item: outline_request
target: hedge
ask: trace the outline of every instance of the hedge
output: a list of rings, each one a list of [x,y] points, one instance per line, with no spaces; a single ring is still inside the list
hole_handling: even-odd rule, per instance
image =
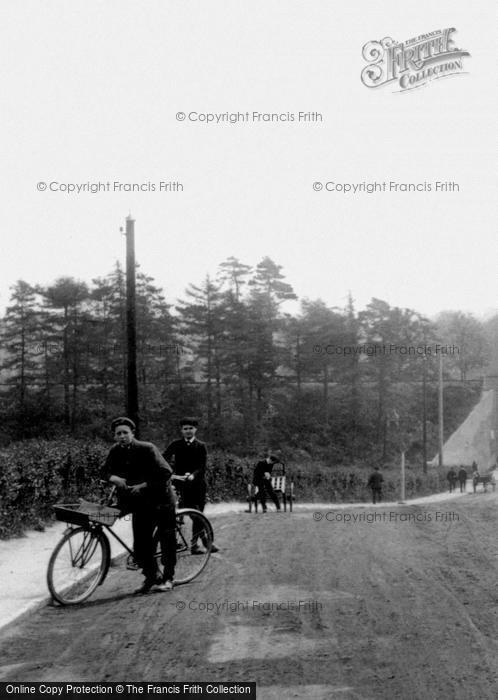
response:
[[[80,497],[92,500],[103,498],[104,490],[99,481],[101,467],[110,446],[108,443],[65,438],[55,441],[29,440],[12,444],[0,451],[0,539],[18,535],[28,528],[42,529],[53,517],[51,505],[56,502],[74,502]],[[294,481],[296,502],[364,502],[370,500],[370,493],[366,485],[370,471],[369,466],[333,467],[301,458],[300,463],[290,463],[287,467],[288,477]],[[248,485],[252,477],[255,458],[242,458],[226,452],[214,451],[209,456],[207,475],[208,497],[212,502],[245,501]],[[406,475],[406,498],[422,496],[446,489],[446,480],[433,469],[428,475],[408,468]],[[384,499],[397,500],[400,492],[399,468],[384,469]]]

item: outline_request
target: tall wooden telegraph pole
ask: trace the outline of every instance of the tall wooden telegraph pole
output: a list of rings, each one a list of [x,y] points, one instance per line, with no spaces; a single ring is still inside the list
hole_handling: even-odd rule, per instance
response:
[[[439,354],[439,375],[438,398],[438,413],[439,435],[439,444],[438,463],[441,468],[444,464],[444,413],[443,402],[444,398],[443,389],[443,364],[442,353]]]
[[[136,279],[134,219],[129,215],[126,219],[126,314],[127,340],[127,385],[126,408],[127,416],[133,420],[137,427],[136,435],[138,438],[139,426],[137,364],[136,321]]]

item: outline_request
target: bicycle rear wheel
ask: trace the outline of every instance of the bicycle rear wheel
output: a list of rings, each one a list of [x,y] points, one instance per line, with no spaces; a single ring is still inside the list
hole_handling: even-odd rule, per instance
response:
[[[177,585],[187,583],[197,577],[205,568],[209,559],[213,542],[213,531],[209,520],[200,512],[193,509],[179,509],[176,513],[176,562],[174,583]],[[161,550],[158,537],[156,543],[156,549],[158,560],[158,564],[161,569]],[[196,550],[202,552],[197,554],[192,552]]]
[[[48,588],[54,600],[63,605],[78,604],[87,599],[104,579],[107,573],[110,563],[110,548],[108,540],[101,530],[96,530],[79,527],[67,531],[52,553],[48,566],[47,577]]]

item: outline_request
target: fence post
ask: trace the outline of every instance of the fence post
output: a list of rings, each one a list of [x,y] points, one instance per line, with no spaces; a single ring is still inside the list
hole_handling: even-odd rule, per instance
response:
[[[401,451],[401,498],[399,502],[399,503],[404,504],[405,502],[405,451]]]

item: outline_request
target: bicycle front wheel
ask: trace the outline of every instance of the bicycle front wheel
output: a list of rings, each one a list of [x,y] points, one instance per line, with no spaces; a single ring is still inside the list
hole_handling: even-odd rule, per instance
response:
[[[183,584],[193,580],[203,571],[207,564],[209,559],[213,542],[213,531],[209,520],[199,511],[192,509],[179,509],[176,513],[176,551],[175,584]]]
[[[47,577],[48,588],[54,600],[63,605],[78,604],[87,599],[104,579],[107,573],[110,562],[110,547],[107,537],[101,532],[79,527],[67,531],[52,553],[48,566]]]

